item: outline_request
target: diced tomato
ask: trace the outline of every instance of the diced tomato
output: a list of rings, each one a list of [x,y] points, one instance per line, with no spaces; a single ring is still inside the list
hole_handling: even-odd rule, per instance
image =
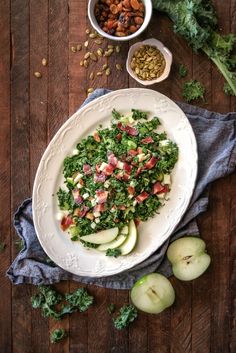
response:
[[[147,199],[149,196],[149,194],[148,193],[144,191],[145,192],[143,192],[135,198],[138,203],[140,203]]]
[[[112,153],[108,155],[108,163],[113,166],[116,167],[118,162],[118,160],[113,153]]]
[[[128,189],[127,189],[129,194],[132,195],[135,193],[135,188],[131,186],[129,186]]]
[[[121,210],[126,210],[126,206],[122,205],[121,204],[118,208]]]
[[[99,143],[101,140],[99,135],[97,131],[95,131],[93,135],[95,141]]]
[[[106,175],[102,173],[100,174],[95,174],[94,177],[94,182],[97,183],[99,182],[104,183],[106,179]]]
[[[95,168],[97,173],[100,173],[100,165],[98,164],[96,164]]]
[[[113,171],[114,171],[115,167],[109,164],[103,169],[103,175],[104,173],[107,177],[108,176],[112,175]]]
[[[92,174],[92,170],[90,165],[86,164],[84,164],[83,167],[83,171],[85,175],[89,175]]]
[[[74,189],[73,191],[72,189],[72,193],[75,203],[77,204],[81,204],[83,202],[83,198],[80,194],[80,193],[79,189]]]
[[[156,182],[153,186],[152,193],[154,194],[163,193],[165,189],[165,185],[164,187],[160,182]]]
[[[68,229],[70,225],[72,225],[74,222],[71,216],[64,216],[61,221],[61,224],[60,225],[62,230],[64,231]]]
[[[124,172],[122,179],[122,180],[127,181],[130,179],[130,175],[126,172]]]
[[[145,163],[144,167],[147,169],[152,169],[155,165],[157,163],[157,159],[156,158],[152,156],[150,160],[146,163]]]
[[[93,212],[104,212],[105,210],[105,204],[104,203],[102,204],[98,204],[94,207]]]
[[[118,133],[116,137],[118,141],[121,141],[122,137],[122,134],[120,133]]]
[[[131,174],[132,170],[132,166],[126,162],[124,162],[124,164],[123,168],[127,174]]]
[[[143,151],[141,147],[138,147],[137,150],[138,154],[141,154]]]
[[[146,144],[152,143],[155,141],[151,138],[153,137],[148,136],[150,137],[147,137],[141,140],[141,143]]]
[[[108,191],[101,190],[97,190],[96,192],[97,200],[98,204],[102,204],[106,202],[107,200],[108,195]]]
[[[139,151],[132,149],[128,151],[128,154],[131,156],[135,156],[139,153],[137,152]]]

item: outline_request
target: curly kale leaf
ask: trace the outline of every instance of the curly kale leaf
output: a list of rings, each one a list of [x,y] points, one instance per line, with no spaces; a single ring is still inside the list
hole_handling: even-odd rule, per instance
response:
[[[119,330],[123,329],[129,326],[129,324],[133,322],[138,316],[138,313],[136,308],[132,305],[126,305],[128,306],[123,306],[120,310],[120,314],[117,318],[113,320],[114,326]]]
[[[73,311],[78,310],[81,312],[83,312],[87,310],[91,304],[93,304],[94,299],[93,296],[89,295],[86,289],[84,288],[80,288],[74,292],[70,294],[66,294],[65,297],[66,297],[66,301],[69,303],[70,307],[74,309],[75,310]]]
[[[179,76],[182,78],[186,77],[186,76],[188,73],[188,71],[186,67],[182,64],[180,64],[179,67]]]
[[[195,100],[201,98],[204,100],[204,97],[205,89],[200,82],[199,82],[195,80],[191,80],[191,81],[185,83],[183,87],[183,95],[184,99],[188,102],[190,102],[193,100]]]
[[[57,329],[55,329],[52,333],[51,331],[50,339],[51,343],[56,343],[58,342],[67,336],[67,334],[65,330],[61,328]]]
[[[113,249],[108,249],[106,252],[106,256],[113,257],[117,258],[117,257],[121,255],[121,250],[117,248]]]

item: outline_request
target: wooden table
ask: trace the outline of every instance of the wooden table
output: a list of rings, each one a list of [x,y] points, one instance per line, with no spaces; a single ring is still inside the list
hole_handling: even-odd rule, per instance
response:
[[[210,268],[204,276],[192,282],[185,283],[172,279],[177,295],[176,302],[172,308],[157,316],[139,314],[139,318],[129,329],[119,332],[114,329],[107,311],[107,306],[111,301],[119,306],[129,301],[129,292],[104,289],[90,286],[89,290],[96,298],[96,305],[84,314],[76,313],[58,323],[42,318],[38,310],[31,310],[30,297],[35,290],[31,285],[12,286],[5,276],[5,271],[18,252],[16,244],[17,237],[12,227],[12,216],[20,202],[31,194],[35,173],[41,157],[48,143],[59,128],[80,105],[86,97],[86,87],[106,87],[114,89],[138,86],[136,82],[130,79],[125,69],[120,74],[115,71],[115,62],[121,63],[124,67],[129,43],[122,44],[121,54],[110,57],[111,75],[98,77],[93,81],[89,81],[89,73],[98,69],[98,63],[86,70],[79,65],[82,53],[73,53],[70,49],[73,45],[85,42],[86,36],[85,31],[89,24],[86,14],[87,0],[0,0],[0,115],[1,119],[0,138],[0,179],[1,241],[6,242],[6,249],[1,253],[0,344],[0,352],[5,353],[45,353],[49,352],[72,353],[168,353],[227,353],[236,351],[235,307],[234,303],[236,270],[233,266],[235,258],[236,202],[236,174],[217,181],[211,186],[209,210],[198,219],[202,236],[206,241],[213,260]],[[183,82],[178,78],[178,64],[183,63],[188,67],[188,77],[200,80],[206,87],[206,108],[221,112],[236,111],[236,100],[225,96],[222,92],[223,78],[205,56],[193,54],[185,41],[173,34],[171,22],[165,17],[154,12],[151,24],[140,39],[155,37],[164,42],[174,55],[174,65],[169,79],[153,88],[176,100],[182,100],[181,91]],[[226,1],[214,0],[223,32],[236,32],[236,0]],[[53,345],[49,343],[49,331],[61,325],[69,331],[69,338],[58,344]],[[79,283],[65,282],[57,286],[62,291],[75,290]],[[48,67],[43,67],[41,63],[42,58],[48,58]],[[34,75],[35,70],[42,73],[42,79],[37,79]]]

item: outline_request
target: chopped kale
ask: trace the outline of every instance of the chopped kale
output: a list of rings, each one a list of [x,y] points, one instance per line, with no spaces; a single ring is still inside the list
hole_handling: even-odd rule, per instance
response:
[[[106,256],[114,257],[116,258],[120,256],[121,254],[121,250],[117,248],[115,249],[108,249],[106,252]]]
[[[184,99],[188,102],[190,102],[193,100],[199,99],[200,98],[204,100],[204,97],[205,89],[200,82],[199,82],[195,80],[191,80],[191,81],[185,83],[183,87],[183,95]]]
[[[67,334],[65,330],[61,328],[57,329],[55,329],[52,333],[51,331],[50,339],[51,343],[56,343],[60,341],[67,336]]]
[[[117,111],[115,110],[117,109],[113,109],[112,111],[112,115],[114,119],[119,120],[121,118],[121,114]]]
[[[180,64],[179,67],[179,76],[182,78],[186,77],[188,73],[188,71],[186,67],[182,64]]]
[[[143,119],[147,120],[148,116],[148,113],[146,112],[141,111],[136,109],[132,109],[132,118],[135,120],[139,120]]]
[[[119,330],[123,329],[129,326],[129,324],[133,322],[138,316],[138,313],[136,308],[132,305],[126,305],[128,306],[123,306],[120,310],[120,314],[117,318],[113,320],[114,326]]]

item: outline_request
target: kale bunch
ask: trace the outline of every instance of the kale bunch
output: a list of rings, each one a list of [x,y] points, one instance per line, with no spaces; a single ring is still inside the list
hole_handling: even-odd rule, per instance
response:
[[[63,295],[49,286],[42,285],[38,286],[39,292],[31,298],[32,307],[36,309],[41,309],[43,317],[50,317],[56,320],[62,319],[64,315],[74,313],[72,312],[78,311],[82,312],[86,311],[93,302],[94,298],[90,296],[85,288],[79,288],[74,292]]]
[[[200,49],[213,61],[226,80],[224,88],[225,93],[236,96],[236,75],[234,71],[232,71],[236,66],[236,58],[232,54],[233,48],[236,41],[236,36],[232,34],[226,35],[221,35],[216,32],[217,24],[217,19],[215,11],[210,1],[211,0],[152,0],[154,8],[159,11],[166,13],[174,23],[174,31],[185,38],[191,47],[196,51]]]

